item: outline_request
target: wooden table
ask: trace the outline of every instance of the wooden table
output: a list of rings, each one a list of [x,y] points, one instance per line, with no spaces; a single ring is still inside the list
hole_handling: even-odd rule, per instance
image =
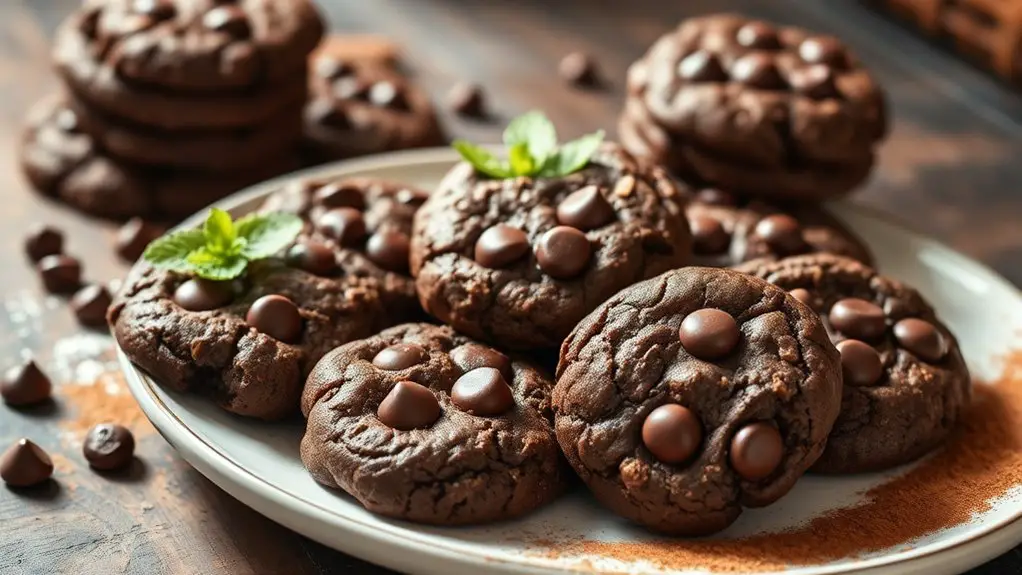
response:
[[[613,130],[626,67],[655,38],[687,14],[729,8],[836,33],[846,38],[888,86],[895,122],[872,182],[855,200],[876,207],[986,263],[1018,284],[1022,283],[1022,97],[850,1],[808,2],[804,0],[664,2],[660,0],[531,0],[472,2],[465,0],[323,0],[334,30],[384,33],[400,41],[419,80],[439,98],[458,79],[476,80],[486,86],[494,109],[504,119],[535,107],[546,110],[567,137],[602,127]],[[22,353],[34,353],[58,383],[56,404],[41,410],[20,413],[0,406],[0,446],[26,434],[54,454],[58,479],[44,489],[17,493],[0,488],[0,574],[98,573],[233,573],[381,573],[386,572],[308,541],[266,520],[223,493],[184,462],[141,416],[110,362],[109,339],[77,330],[62,300],[44,297],[19,245],[31,221],[51,222],[67,230],[70,252],[83,257],[89,279],[112,280],[125,272],[110,250],[114,225],[83,218],[31,194],[17,170],[15,153],[22,116],[30,104],[59,86],[48,69],[49,36],[80,0],[6,0],[0,3],[0,133],[4,145],[0,218],[1,263],[0,286],[5,312],[0,318],[4,355],[0,367],[13,364]],[[103,477],[87,469],[79,453],[81,437],[87,427],[106,418],[129,422],[139,438],[139,463],[128,473]],[[576,48],[594,53],[613,84],[603,92],[579,92],[568,87],[555,75],[559,57]],[[451,134],[479,140],[497,141],[500,126],[458,121],[443,112]],[[1022,556],[1018,548],[974,573],[1022,573]]]

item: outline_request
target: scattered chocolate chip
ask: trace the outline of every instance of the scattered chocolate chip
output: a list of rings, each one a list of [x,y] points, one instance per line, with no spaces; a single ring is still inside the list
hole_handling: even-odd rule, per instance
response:
[[[397,272],[407,272],[409,264],[410,239],[406,234],[395,230],[388,230],[374,233],[366,243],[365,251],[368,258],[381,267],[387,270]]]
[[[754,233],[769,245],[774,251],[781,255],[793,255],[805,251],[807,245],[804,239],[800,223],[794,218],[785,214],[774,214],[761,219],[755,226]]]
[[[779,48],[780,44],[777,33],[774,27],[764,22],[750,22],[739,28],[736,34],[736,39],[739,45],[749,48],[770,50]]]
[[[591,230],[604,226],[615,219],[615,213],[613,208],[600,191],[596,185],[588,185],[567,196],[557,207],[556,214],[559,223],[582,230]]]
[[[480,368],[485,367],[497,369],[507,381],[513,380],[512,364],[510,359],[505,355],[485,345],[473,343],[468,343],[451,350],[449,355],[453,363],[464,373]]]
[[[482,266],[493,269],[506,267],[524,256],[529,250],[528,238],[523,231],[504,224],[498,224],[487,229],[481,234],[474,247],[474,259]]]
[[[559,279],[568,279],[578,276],[589,264],[592,254],[591,244],[585,234],[577,229],[569,226],[556,226],[542,235],[536,247],[536,259],[541,270],[549,276]]]
[[[81,264],[77,259],[64,255],[51,255],[43,258],[37,263],[37,270],[41,277],[45,288],[48,292],[56,294],[65,294],[72,293],[81,286]]]
[[[732,316],[723,310],[711,308],[703,308],[687,315],[680,326],[679,335],[682,346],[691,354],[697,358],[705,360],[711,360],[720,358],[730,353],[737,344],[740,338],[740,331],[736,322]]]
[[[118,230],[115,242],[115,248],[118,255],[125,261],[134,262],[142,256],[146,247],[153,241],[162,235],[163,228],[137,217],[129,220]]]
[[[135,442],[134,437],[128,429],[121,425],[109,423],[94,425],[87,433],[83,446],[83,455],[91,467],[100,470],[113,470],[127,467],[134,459]]]
[[[13,444],[0,458],[0,478],[8,485],[14,487],[29,487],[42,483],[51,477],[54,469],[52,461],[46,452],[32,441],[22,438]]]
[[[690,54],[680,61],[678,68],[678,73],[681,78],[689,82],[714,82],[723,81],[727,76],[719,60],[715,54],[704,50],[700,50]]]
[[[948,350],[947,341],[941,332],[930,322],[916,318],[907,318],[899,321],[894,325],[893,332],[900,345],[907,350],[925,361],[932,363],[938,362],[944,358]]]
[[[310,240],[306,240],[297,243],[289,249],[286,259],[289,265],[301,269],[318,276],[332,276],[338,268],[334,251],[323,243]]]
[[[700,202],[711,205],[728,206],[737,205],[737,201],[734,195],[715,188],[705,188],[696,193],[696,199]]]
[[[343,246],[350,247],[358,245],[365,237],[367,233],[367,227],[362,212],[356,209],[348,207],[331,209],[317,219],[317,229],[325,235],[335,240]]]
[[[726,251],[730,245],[731,235],[717,218],[702,215],[689,218],[689,223],[694,243],[693,248],[696,253],[706,255],[720,254]]]
[[[807,305],[811,306],[812,301],[812,297],[810,292],[803,288],[795,288],[789,292],[791,296],[803,303]]]
[[[784,83],[771,57],[762,53],[754,52],[745,55],[736,60],[731,67],[731,75],[733,80],[751,87],[766,90],[773,90],[782,88]]]
[[[731,442],[729,457],[731,465],[740,476],[748,481],[756,481],[764,479],[773,473],[779,466],[783,458],[783,440],[777,428],[770,424],[761,422],[757,422],[745,426],[738,430]]]
[[[883,367],[879,353],[870,345],[856,339],[848,339],[838,343],[836,347],[840,353],[844,384],[852,386],[872,386],[879,380],[882,374]]]
[[[321,125],[341,129],[345,129],[351,127],[351,122],[345,111],[328,98],[318,97],[311,100],[304,110],[304,114],[306,121],[312,124]]]
[[[417,383],[410,381],[400,381],[391,390],[381,403],[377,412],[378,419],[386,425],[394,429],[406,431],[418,428],[425,428],[430,426],[441,416],[441,408],[435,395],[427,388]]]
[[[47,256],[62,254],[64,237],[62,232],[56,228],[48,225],[41,224],[37,224],[30,229],[26,237],[24,244],[25,252],[32,261],[37,262]]]
[[[808,38],[801,43],[798,50],[801,58],[806,62],[812,64],[825,64],[838,69],[842,69],[847,67],[847,53],[840,41],[834,38],[824,37]]]
[[[205,13],[202,19],[202,24],[208,29],[213,31],[225,33],[236,39],[242,39],[249,38],[252,33],[250,23],[243,9],[236,6],[227,5],[214,8]]]
[[[171,0],[134,0],[132,7],[133,12],[147,16],[158,21],[172,19],[176,14],[176,8],[174,4]]]
[[[353,65],[346,61],[331,57],[321,56],[315,60],[314,67],[314,73],[319,77],[332,81],[354,73],[355,69]]]
[[[460,409],[472,415],[483,417],[497,416],[505,413],[513,408],[515,401],[511,390],[506,380],[498,369],[487,367],[481,367],[463,374],[454,384],[451,390],[451,402]]]
[[[831,69],[824,65],[817,64],[792,71],[789,76],[788,82],[792,89],[813,99],[824,99],[837,96],[838,92]]]
[[[406,343],[399,343],[386,348],[376,354],[372,361],[373,365],[381,369],[392,371],[399,371],[426,362],[429,356],[425,349],[421,345]]]
[[[857,298],[847,298],[837,301],[833,306],[828,315],[831,326],[845,336],[866,341],[874,341],[886,331],[886,319],[883,309],[871,302]]]
[[[258,331],[285,343],[291,343],[300,338],[303,325],[303,321],[297,306],[289,298],[275,294],[261,297],[251,304],[246,315],[246,322]]]
[[[598,85],[600,81],[598,70],[595,60],[588,54],[581,52],[572,52],[564,57],[560,62],[558,68],[560,76],[565,80],[574,85],[582,87],[592,87]]]
[[[698,417],[689,409],[679,404],[665,404],[656,408],[646,417],[641,430],[643,443],[658,461],[670,464],[681,464],[688,460],[698,449],[702,441],[702,429]]]
[[[455,85],[451,88],[447,95],[447,103],[450,109],[457,114],[462,116],[474,118],[481,118],[487,116],[484,93],[482,87],[476,84],[463,82]]]
[[[105,286],[98,284],[90,284],[78,290],[70,300],[70,306],[80,324],[90,327],[106,326],[106,312],[112,301],[111,294]]]
[[[403,90],[393,82],[387,81],[382,81],[373,84],[369,91],[368,97],[370,102],[377,106],[395,110],[408,110],[409,106]]]
[[[359,187],[341,182],[339,183],[328,183],[317,188],[313,195],[314,202],[328,209],[346,207],[361,210],[365,210],[365,199],[363,191]]]
[[[33,360],[29,359],[22,363],[7,370],[2,381],[0,381],[0,394],[6,403],[13,406],[26,406],[43,402],[51,397],[52,389],[51,380],[41,370]]]
[[[233,285],[229,282],[219,282],[197,278],[193,278],[184,282],[175,289],[173,300],[181,307],[189,311],[207,311],[222,307],[230,303],[234,299]]]

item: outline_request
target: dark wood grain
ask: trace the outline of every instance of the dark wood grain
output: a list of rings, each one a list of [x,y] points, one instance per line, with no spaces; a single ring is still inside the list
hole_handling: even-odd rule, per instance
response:
[[[1022,165],[1022,99],[975,70],[938,51],[849,0],[702,1],[528,0],[479,2],[467,0],[334,0],[321,3],[335,31],[383,33],[399,41],[418,80],[440,100],[454,81],[471,80],[485,85],[497,122],[471,123],[442,114],[451,134],[485,141],[498,139],[501,120],[533,108],[546,110],[566,137],[603,127],[613,133],[626,66],[657,36],[688,14],[731,8],[844,36],[888,87],[895,120],[872,181],[855,200],[882,210],[988,264],[1017,284],[1022,283]],[[104,336],[78,331],[61,299],[43,297],[19,246],[29,221],[48,221],[68,231],[69,251],[83,258],[89,278],[111,281],[125,272],[109,250],[114,226],[85,218],[31,194],[17,171],[16,150],[21,120],[29,104],[59,87],[48,69],[48,40],[59,21],[80,3],[76,0],[8,0],[0,3],[0,135],[4,151],[0,176],[0,240],[6,248],[1,255],[0,289],[6,309],[0,320],[0,340],[6,353],[1,367],[14,363],[20,355],[34,353],[57,381],[57,403],[38,412],[17,412],[0,406],[0,446],[23,434],[34,438],[55,456],[58,480],[32,491],[0,490],[0,574],[99,573],[224,573],[339,574],[387,572],[317,545],[262,518],[219,490],[186,464],[148,424],[125,393]],[[106,418],[129,422],[139,438],[139,463],[127,474],[103,477],[86,468],[78,451],[85,428]],[[595,54],[611,84],[603,91],[581,92],[565,85],[555,74],[559,57],[578,48]],[[976,571],[980,574],[1022,573],[1022,553],[1017,549]]]

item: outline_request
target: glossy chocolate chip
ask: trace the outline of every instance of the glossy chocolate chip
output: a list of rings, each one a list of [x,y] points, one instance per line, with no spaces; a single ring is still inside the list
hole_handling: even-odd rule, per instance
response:
[[[935,363],[943,359],[948,350],[947,340],[939,330],[930,322],[916,318],[907,318],[899,321],[894,325],[893,332],[900,346],[925,361]]]
[[[66,108],[62,108],[57,113],[54,120],[55,125],[63,132],[70,134],[80,133],[81,129],[81,125],[75,112]]]
[[[762,22],[749,22],[737,30],[736,37],[738,44],[744,47],[756,49],[766,49],[770,50],[779,48],[780,44],[776,29],[768,23]]]
[[[766,90],[775,90],[783,87],[784,83],[771,57],[762,53],[754,52],[742,56],[733,63],[731,69],[731,76],[733,80],[751,87]]]
[[[0,478],[8,485],[14,487],[28,487],[39,484],[49,479],[52,475],[54,468],[52,461],[46,452],[32,441],[22,438],[13,444],[0,458]]]
[[[785,214],[773,214],[762,219],[755,225],[754,234],[767,243],[771,249],[781,255],[793,255],[805,251],[807,245],[804,239],[801,224],[794,218]]]
[[[356,186],[343,183],[328,183],[317,188],[313,195],[313,202],[328,209],[347,207],[362,211],[365,207],[365,198],[362,189]]]
[[[836,39],[827,37],[813,37],[805,40],[799,45],[798,52],[803,61],[813,64],[824,64],[839,69],[847,68],[847,53],[841,42]]]
[[[50,398],[52,391],[52,384],[50,379],[38,366],[33,360],[29,359],[18,365],[7,370],[0,384],[0,394],[6,403],[13,406],[25,406],[40,403]]]
[[[590,242],[583,232],[570,226],[556,226],[542,235],[536,247],[536,258],[541,270],[549,276],[559,279],[569,279],[577,276],[585,270],[589,263],[592,253]]]
[[[403,90],[393,82],[389,81],[381,81],[372,85],[368,94],[369,101],[376,106],[396,110],[409,110],[409,105],[407,99]]]
[[[395,198],[399,203],[407,205],[420,205],[426,201],[429,197],[429,192],[415,188],[404,188],[395,193]]]
[[[737,205],[737,200],[734,195],[716,188],[705,188],[696,193],[696,197],[698,201],[709,205],[730,206]]]
[[[689,409],[679,404],[666,404],[658,407],[649,414],[643,423],[641,432],[643,443],[656,459],[665,463],[674,464],[684,463],[697,451],[702,441],[702,430],[699,418]]]
[[[790,73],[788,80],[789,84],[794,91],[814,99],[822,99],[836,97],[838,93],[833,74],[830,68],[824,65],[814,65],[795,70]]]
[[[399,371],[426,362],[428,358],[428,354],[422,346],[416,344],[406,343],[399,343],[383,349],[374,356],[372,363],[378,368],[390,371]]]
[[[227,34],[236,39],[250,38],[252,32],[249,20],[243,9],[237,6],[226,5],[213,8],[204,14],[202,21],[203,26],[210,30]]]
[[[425,428],[430,426],[441,416],[441,408],[435,395],[427,388],[417,383],[410,381],[400,381],[391,390],[381,403],[377,411],[377,416],[382,423],[394,429],[406,431],[419,428]]]
[[[300,312],[294,302],[286,297],[274,294],[263,296],[252,303],[246,315],[246,323],[258,331],[285,343],[291,343],[299,339],[302,332],[303,322]]]
[[[133,262],[139,259],[148,245],[163,234],[163,228],[137,217],[129,220],[118,230],[115,240],[115,250],[119,257],[125,261]]]
[[[789,292],[791,296],[803,303],[811,306],[812,302],[812,297],[811,293],[807,290],[803,288],[795,288]]]
[[[359,245],[367,234],[367,227],[362,212],[356,209],[348,207],[334,208],[320,216],[316,223],[318,231],[333,239],[343,246],[350,247]]]
[[[448,93],[446,98],[448,107],[457,114],[465,117],[478,118],[487,116],[484,92],[481,86],[472,83],[462,82],[453,86]]]
[[[572,52],[564,57],[560,62],[558,68],[559,75],[565,80],[573,85],[583,87],[591,87],[599,84],[599,78],[598,67],[595,61],[590,55],[583,52]]]
[[[184,282],[175,289],[173,300],[181,307],[189,311],[207,311],[223,307],[230,303],[234,297],[233,287],[230,282],[219,282],[197,278],[193,278]]]
[[[94,426],[89,430],[83,444],[83,455],[91,467],[100,470],[113,470],[127,467],[134,460],[135,441],[131,432],[124,426],[111,423],[103,423]]]
[[[873,385],[881,378],[883,367],[879,353],[870,345],[858,340],[848,339],[838,343],[836,347],[840,353],[844,384],[857,387]]]
[[[37,270],[47,291],[56,294],[67,294],[75,291],[81,286],[81,264],[77,259],[64,255],[51,255],[43,258],[37,263]]]
[[[106,312],[112,301],[112,297],[109,291],[105,286],[98,284],[90,284],[77,291],[70,300],[70,306],[78,321],[81,325],[91,327],[106,326]]]
[[[556,214],[559,223],[582,230],[591,230],[604,226],[615,219],[615,213],[611,205],[601,193],[598,187],[594,185],[588,185],[568,195],[557,207]]]
[[[177,13],[176,8],[172,0],[134,0],[132,7],[133,12],[147,16],[158,21],[172,19]]]
[[[770,424],[762,422],[757,422],[745,426],[738,430],[731,442],[729,456],[730,464],[742,478],[748,481],[756,481],[764,479],[772,474],[779,466],[783,458],[784,445],[783,440],[777,428]]]
[[[64,234],[58,229],[50,225],[37,224],[29,230],[24,241],[24,246],[25,252],[32,261],[37,262],[47,256],[62,254],[64,239]]]
[[[334,96],[341,100],[366,100],[369,94],[371,85],[364,79],[357,76],[344,76],[332,82],[331,87],[331,91]]]
[[[504,224],[499,224],[485,230],[480,236],[475,245],[474,252],[474,259],[482,266],[493,269],[506,267],[525,256],[529,249],[528,238],[523,231]]]
[[[682,346],[691,354],[697,358],[705,360],[711,360],[720,358],[730,353],[737,344],[740,338],[740,331],[736,322],[732,316],[723,310],[711,308],[704,308],[688,314],[682,322],[679,332],[679,336]]]
[[[332,81],[354,73],[355,69],[353,65],[346,61],[331,57],[323,56],[316,59],[314,66],[314,72],[316,76]]]
[[[301,269],[318,276],[332,276],[338,269],[335,254],[333,250],[323,243],[312,240],[307,240],[297,243],[289,249],[285,259],[289,265]]]
[[[507,356],[485,345],[473,343],[468,343],[451,350],[449,355],[453,363],[464,373],[483,367],[498,369],[508,382],[513,379],[512,362]]]
[[[503,414],[512,409],[514,405],[514,398],[508,383],[498,369],[487,367],[481,367],[463,374],[455,383],[451,390],[451,401],[460,409],[472,415],[484,417],[490,417]]]
[[[716,55],[707,51],[701,50],[692,53],[682,59],[678,66],[678,73],[680,78],[689,82],[714,82],[723,81],[727,76],[719,60]]]
[[[708,255],[719,254],[727,251],[731,241],[731,236],[719,220],[713,217],[704,215],[698,215],[689,219],[689,224],[693,238],[693,249],[698,254]]]
[[[882,335],[886,328],[886,319],[883,309],[871,302],[857,298],[846,298],[835,302],[828,315],[831,326],[845,336],[866,341],[874,341]]]
[[[385,230],[373,234],[366,243],[365,251],[368,258],[380,267],[393,272],[407,272],[409,264],[410,239],[406,234],[395,230]]]

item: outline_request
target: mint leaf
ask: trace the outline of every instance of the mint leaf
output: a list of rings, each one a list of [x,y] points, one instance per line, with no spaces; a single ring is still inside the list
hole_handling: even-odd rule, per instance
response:
[[[511,170],[515,175],[527,176],[535,173],[542,164],[536,162],[530,154],[527,146],[524,142],[511,146],[509,154],[509,159]]]
[[[216,281],[224,281],[236,278],[243,274],[246,269],[249,262],[243,256],[232,256],[227,258],[218,258],[216,262],[202,263],[197,263],[193,265],[193,273],[200,278]]]
[[[525,144],[528,152],[534,160],[535,164],[542,165],[549,156],[553,153],[557,146],[557,138],[555,126],[541,111],[531,111],[512,120],[503,133],[503,141],[507,147],[513,149],[516,145]],[[517,175],[528,175],[518,172]]]
[[[187,271],[189,265],[187,261],[189,254],[205,245],[204,233],[200,230],[194,229],[175,232],[158,238],[149,244],[145,250],[143,258],[156,267],[176,271]]]
[[[547,160],[539,174],[542,176],[555,177],[568,175],[584,167],[601,144],[605,133],[601,130],[564,144],[559,148],[557,152]]]
[[[506,178],[514,176],[510,168],[506,163],[501,161],[488,151],[482,148],[464,140],[455,140],[452,145],[466,161],[470,163],[477,171],[494,178]]]
[[[245,240],[245,245],[239,252],[249,260],[259,259],[272,256],[289,245],[301,231],[303,227],[303,222],[298,216],[287,213],[270,213],[266,214],[251,214],[242,218],[235,223],[236,232],[240,238]]]
[[[203,231],[206,239],[206,247],[212,252],[221,254],[225,256],[231,254],[236,247],[236,231],[230,215],[226,211],[216,208],[212,208],[210,213],[205,222]]]

